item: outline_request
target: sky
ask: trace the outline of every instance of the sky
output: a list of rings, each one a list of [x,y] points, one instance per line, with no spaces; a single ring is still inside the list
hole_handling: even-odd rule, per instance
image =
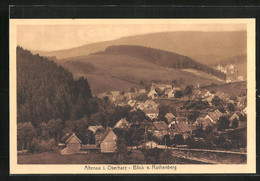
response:
[[[48,51],[67,49],[76,47],[92,43],[117,39],[124,37],[138,35],[160,32],[188,31],[203,31],[207,32],[218,31],[246,31],[246,24],[78,24],[76,25],[21,25],[17,26],[17,44],[27,49],[33,50]]]

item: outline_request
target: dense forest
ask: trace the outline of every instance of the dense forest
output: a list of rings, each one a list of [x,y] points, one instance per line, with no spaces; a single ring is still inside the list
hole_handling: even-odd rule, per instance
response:
[[[106,48],[105,51],[101,51],[93,54],[119,54],[126,55],[138,58],[140,58],[151,63],[153,63],[160,66],[179,69],[186,69],[190,68],[202,71],[210,74],[224,80],[226,79],[226,75],[223,73],[211,67],[197,62],[190,58],[191,57],[184,56],[171,52],[158,49],[150,48],[141,46],[129,45],[119,45],[115,46],[111,46]]]
[[[49,59],[36,55],[32,55],[30,51],[24,50],[20,47],[17,47],[17,94],[18,122],[31,122],[34,126],[38,126],[42,122],[46,122],[52,119],[60,118],[64,120],[81,118],[85,115],[90,115],[92,110],[91,106],[87,104],[92,96],[90,88],[87,80],[83,78],[76,80],[73,79],[73,75],[69,72]]]

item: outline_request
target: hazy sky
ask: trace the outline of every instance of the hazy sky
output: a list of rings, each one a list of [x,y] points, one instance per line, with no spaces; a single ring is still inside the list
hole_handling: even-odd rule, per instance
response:
[[[19,25],[17,28],[17,44],[22,46],[27,49],[34,50],[38,50],[47,51],[65,49],[71,48],[91,43],[112,40],[128,36],[160,32],[185,31],[237,31],[246,30],[246,24],[213,24],[209,25],[201,24],[140,24],[92,24],[81,25]]]

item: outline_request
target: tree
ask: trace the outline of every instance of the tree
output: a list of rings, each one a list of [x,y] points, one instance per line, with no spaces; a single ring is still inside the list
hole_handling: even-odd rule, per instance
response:
[[[183,91],[184,96],[185,95],[189,95],[192,94],[193,90],[193,85],[187,85]]]
[[[228,128],[230,123],[229,118],[228,120],[226,116],[221,116],[217,121],[217,129],[220,130],[227,129]]]
[[[230,125],[234,128],[237,128],[238,127],[238,123],[239,123],[236,117],[232,122],[232,125]]]
[[[30,147],[29,145],[28,151],[31,153],[37,153],[39,150],[40,149],[39,144],[39,140],[38,139],[34,137],[32,141],[31,142]]]
[[[228,111],[233,112],[235,111],[235,107],[234,104],[230,103],[228,103],[227,106]]]
[[[211,100],[211,103],[215,106],[220,106],[222,104],[222,100],[217,96],[213,96],[215,97]]]
[[[128,156],[127,152],[126,143],[125,139],[121,138],[120,137],[117,141],[116,147],[115,160],[117,164],[124,164],[128,162]]]
[[[36,134],[36,133],[35,129],[31,123],[32,122],[26,122],[24,123],[18,123],[17,128],[17,139],[19,144],[21,144],[21,149],[24,150],[26,145],[27,150],[29,147],[30,142],[33,140],[33,139]]]
[[[57,119],[55,120],[53,119],[49,121],[47,125],[47,128],[49,132],[49,135],[59,143],[60,141],[60,136],[63,125],[62,127],[62,121],[61,119]]]
[[[164,104],[161,104],[158,106],[159,110],[159,116],[158,116],[161,120],[165,115],[166,114],[169,112],[169,106],[168,106]]]
[[[159,155],[159,163],[165,163],[163,164],[171,163],[171,161],[172,155],[171,150],[163,150]]]
[[[182,91],[178,90],[177,90],[174,95],[175,98],[179,98],[183,96],[183,95]]]

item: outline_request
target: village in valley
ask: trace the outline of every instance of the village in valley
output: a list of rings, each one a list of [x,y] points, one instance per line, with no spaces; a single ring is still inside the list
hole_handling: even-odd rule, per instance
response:
[[[105,92],[97,95],[98,98],[108,100],[117,107],[128,107],[131,112],[142,112],[145,116],[145,120],[129,120],[123,116],[113,127],[105,127],[101,125],[90,125],[87,129],[93,132],[94,138],[91,144],[82,144],[82,140],[80,140],[74,132],[62,138],[63,142],[59,144],[61,155],[75,154],[80,153],[91,154],[91,152],[112,153],[116,153],[119,140],[124,140],[124,146],[127,151],[142,149],[177,149],[186,148],[194,149],[221,150],[242,152],[246,153],[246,135],[247,121],[246,117],[247,111],[246,89],[242,90],[239,96],[231,95],[222,91],[207,90],[206,88],[201,88],[197,83],[197,86],[188,85],[183,88],[169,84],[153,82],[150,87],[141,89],[131,88],[127,91],[115,91]],[[130,130],[136,132],[136,130],[143,130],[138,133],[132,134]],[[126,141],[130,135],[132,141]],[[125,130],[126,134],[122,134]]]
[[[199,26],[183,27],[183,31],[174,31],[168,23],[164,31],[160,27],[157,32],[152,32],[153,25],[130,24],[131,30],[126,26],[111,24],[111,31],[106,24],[90,25],[85,24],[76,28],[68,26],[35,26],[39,31],[33,31],[26,26],[22,26],[16,37],[26,37],[37,43],[30,46],[22,38],[16,46],[17,78],[17,139],[17,164],[24,164],[245,164],[247,160],[247,57],[247,32],[244,28],[233,31],[216,31],[218,24],[205,25],[205,30]],[[56,38],[62,41],[67,34],[47,38],[50,34],[63,31],[67,28],[70,36],[82,35],[82,37],[74,38],[66,42],[74,41],[74,45],[70,43],[65,48],[62,43],[52,48],[40,42],[48,42]],[[112,29],[120,35],[111,39]],[[42,36],[30,36],[36,32],[41,32]],[[145,29],[140,35],[134,31]],[[93,38],[93,42],[88,42],[89,38]],[[130,34],[120,34],[126,31]],[[78,44],[79,38],[83,44]],[[221,25],[220,29],[228,25]]]

